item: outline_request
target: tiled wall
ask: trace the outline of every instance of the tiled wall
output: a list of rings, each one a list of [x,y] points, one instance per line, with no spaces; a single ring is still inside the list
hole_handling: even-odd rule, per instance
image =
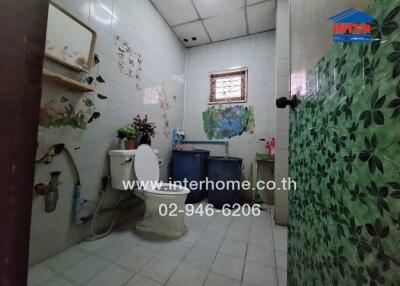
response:
[[[96,53],[100,56],[100,73],[107,83],[98,86],[93,98],[96,104],[96,110],[101,112],[101,117],[88,125],[86,131],[78,131],[68,127],[47,129],[39,127],[39,143],[37,157],[42,154],[53,144],[63,142],[69,148],[78,166],[82,183],[82,195],[88,199],[97,200],[101,177],[109,173],[107,155],[108,150],[117,148],[116,131],[120,126],[129,122],[135,114],[148,114],[150,119],[157,123],[158,133],[153,141],[153,148],[160,150],[160,157],[165,160],[161,176],[166,177],[171,147],[170,139],[163,134],[164,119],[158,103],[147,105],[143,103],[143,93],[136,90],[136,80],[121,74],[117,67],[113,36],[117,35],[128,41],[136,51],[143,55],[143,70],[140,83],[144,91],[148,88],[163,85],[171,104],[168,116],[171,126],[183,126],[184,81],[186,54],[185,50],[148,0],[59,0],[59,4],[97,31]],[[88,232],[88,225],[75,227],[71,224],[73,175],[64,157],[58,156],[51,165],[36,165],[35,183],[49,180],[49,171],[62,170],[60,190],[60,197],[56,211],[50,214],[44,212],[43,196],[34,198],[33,203],[31,234],[31,264],[39,261],[82,239]],[[75,98],[83,95],[64,90],[59,86],[43,81],[43,90],[42,103],[52,100],[59,100],[63,95],[67,98]],[[46,60],[45,65],[50,69],[73,76],[75,72],[69,71],[58,65]],[[99,92],[109,97],[105,100],[100,100],[95,96]],[[111,190],[108,203],[112,201],[114,195]]]
[[[290,214],[289,218],[288,285],[398,285],[400,280],[399,232],[400,228],[400,183],[400,145],[399,104],[400,92],[399,65],[395,55],[399,45],[400,28],[399,2],[395,0],[377,1],[358,1],[359,5],[370,3],[364,12],[374,18],[373,26],[379,26],[372,34],[374,40],[370,43],[334,44],[326,53],[304,76],[298,84],[303,87],[302,101],[296,111],[290,113],[290,146],[289,150],[290,174],[297,182],[297,190],[289,193]],[[325,15],[316,16],[314,12],[323,10],[325,14],[332,15],[348,8],[351,1],[320,1],[318,5],[307,5],[308,11],[291,24],[296,32],[302,34],[295,26],[314,26],[319,27],[318,23],[326,21]],[[296,41],[292,47],[292,57],[297,69],[307,68],[306,61],[315,57],[312,50],[304,49],[310,38],[320,38],[318,33],[308,33],[301,43]],[[306,1],[293,1],[293,14],[298,13],[297,6],[306,6]],[[308,20],[306,15],[314,15]],[[303,48],[303,54],[297,52]]]
[[[288,151],[289,141],[288,137],[289,131],[289,109],[288,107],[284,109],[278,109],[276,115],[276,142],[277,146],[275,158],[275,180],[278,188],[275,192],[275,219],[276,223],[286,225],[288,217],[288,194],[287,190],[283,190],[281,183],[282,179],[288,178]],[[290,13],[288,0],[279,0],[277,3],[277,15],[276,19],[277,23],[276,38],[276,98],[284,97],[288,98],[290,95],[289,91],[290,73],[290,24],[289,15]]]
[[[245,133],[229,139],[230,149],[230,155],[244,158],[244,174],[248,179],[250,164],[254,162],[255,152],[264,152],[264,143],[258,139],[263,138],[272,138],[275,134],[275,107],[274,103],[275,97],[275,31],[258,34],[188,49],[187,58],[187,79],[185,91],[185,111],[184,126],[187,140],[207,140],[203,127],[202,113],[208,108],[208,101],[209,89],[208,76],[209,72],[223,70],[238,67],[248,67],[248,101],[246,105],[254,106],[255,124],[254,134]],[[212,150],[212,155],[223,155],[224,147],[214,147],[200,146]]]

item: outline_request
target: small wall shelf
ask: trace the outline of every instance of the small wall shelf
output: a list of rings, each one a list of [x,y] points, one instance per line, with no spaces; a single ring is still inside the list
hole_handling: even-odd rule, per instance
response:
[[[72,90],[82,92],[90,92],[94,91],[94,88],[88,85],[61,75],[53,72],[46,69],[43,69],[42,76],[46,79],[51,81],[62,85]]]

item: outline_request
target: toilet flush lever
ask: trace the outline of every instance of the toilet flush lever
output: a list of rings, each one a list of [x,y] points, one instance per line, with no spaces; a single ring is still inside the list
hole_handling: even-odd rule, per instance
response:
[[[133,161],[133,157],[130,157],[126,159],[122,162],[121,163],[122,167],[123,166]]]

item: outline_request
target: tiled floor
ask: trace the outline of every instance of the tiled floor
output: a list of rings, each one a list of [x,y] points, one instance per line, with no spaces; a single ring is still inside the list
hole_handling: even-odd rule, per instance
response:
[[[113,286],[158,286],[162,285],[173,286],[223,286],[227,285],[238,286],[286,286],[287,228],[274,225],[271,216],[267,210],[257,217],[225,217],[221,214],[217,214],[212,217],[201,216],[187,217],[186,224],[189,230],[179,240],[171,241],[166,241],[150,237],[145,238],[134,233],[132,225],[125,226],[116,230],[106,238],[91,242],[84,242],[65,251],[31,268],[29,272],[29,286],[73,286],[80,285]]]

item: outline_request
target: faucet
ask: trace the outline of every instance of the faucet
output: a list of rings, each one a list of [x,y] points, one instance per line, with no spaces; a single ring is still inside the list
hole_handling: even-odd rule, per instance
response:
[[[45,212],[49,213],[53,212],[56,208],[57,203],[58,199],[58,187],[57,187],[60,183],[58,182],[60,173],[62,172],[56,171],[50,173],[51,179],[49,183],[39,183],[34,186],[34,189],[37,195],[45,196]]]

